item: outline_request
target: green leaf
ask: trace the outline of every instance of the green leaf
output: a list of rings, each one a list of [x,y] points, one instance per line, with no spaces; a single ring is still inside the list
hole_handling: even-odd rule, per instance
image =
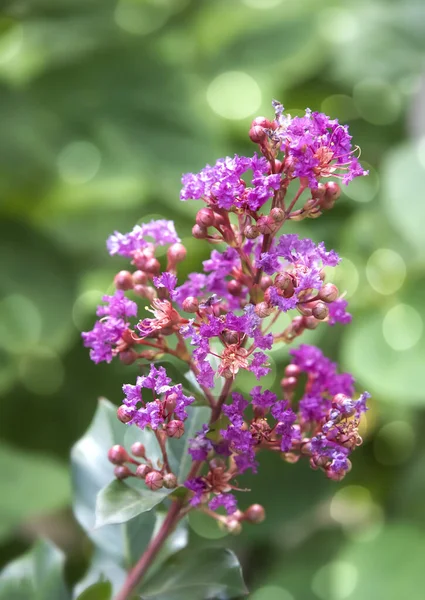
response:
[[[55,510],[67,504],[70,498],[69,476],[66,467],[49,456],[33,452],[25,452],[5,444],[0,444],[0,469],[2,473],[2,490],[0,496],[0,538],[7,536],[19,523],[26,519]]]
[[[77,600],[111,600],[112,588],[111,584],[108,580],[104,582],[99,582],[93,585],[88,588],[78,596]]]
[[[146,600],[200,600],[212,600],[217,598],[230,600],[248,594],[243,579],[240,565],[235,554],[229,550],[216,548],[193,551],[183,550],[170,557],[162,567],[159,573],[141,587],[141,599]]]
[[[65,586],[62,575],[64,560],[63,553],[47,540],[41,540],[27,553],[5,567],[0,576],[0,600],[69,600],[69,594]]]
[[[172,468],[177,477],[180,484],[184,483],[192,464],[192,460],[191,456],[188,452],[189,440],[194,437],[197,431],[202,430],[202,425],[209,422],[211,411],[209,407],[192,406],[187,409],[188,417],[185,422],[185,432],[184,437],[178,440],[170,438],[167,443],[170,449],[170,460]]]
[[[114,480],[107,486],[98,493],[96,503],[96,520],[95,527],[101,527],[104,525],[126,522],[142,513],[149,511],[164,500],[173,491],[162,489],[154,492],[146,488],[141,481],[138,489],[131,487],[122,481]]]

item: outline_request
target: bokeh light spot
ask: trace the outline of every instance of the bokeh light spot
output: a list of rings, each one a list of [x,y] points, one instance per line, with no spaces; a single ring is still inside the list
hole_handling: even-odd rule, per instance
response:
[[[425,169],[425,136],[418,141],[417,148],[417,153],[419,162],[424,169]]]
[[[421,316],[417,310],[411,306],[406,304],[398,304],[389,310],[384,317],[382,325],[383,335],[386,341],[390,347],[397,351],[402,351],[412,348],[420,340],[423,329],[423,322]]]
[[[104,293],[99,290],[88,290],[80,295],[75,301],[73,306],[72,315],[73,321],[77,329],[81,332],[87,325],[87,319],[89,315],[93,317],[97,306],[100,302]]]
[[[404,260],[399,254],[392,250],[383,248],[375,251],[370,257],[366,265],[366,276],[372,288],[379,293],[385,295],[389,295],[395,292],[402,287],[404,281],[406,276],[406,266]]]
[[[343,600],[352,594],[356,587],[358,579],[358,571],[354,564],[341,561],[335,561],[320,568],[313,577],[312,586],[313,592],[322,600]]]
[[[336,94],[328,97],[321,103],[321,111],[333,118],[338,118],[342,123],[359,117],[358,112],[354,103],[353,99],[349,96],[341,94]]]
[[[262,98],[261,91],[256,81],[247,73],[234,71],[230,71],[218,75],[210,84],[207,90],[207,101],[214,112],[225,118],[234,120],[247,118],[260,108]]]
[[[264,10],[265,9],[269,9],[274,8],[278,6],[283,3],[283,0],[242,0],[243,4],[251,8],[260,9]]]
[[[128,33],[135,35],[146,35],[158,30],[165,24],[170,12],[169,10],[164,10],[165,6],[155,6],[153,2],[141,2],[137,0],[120,0],[117,5],[115,10],[114,17],[116,24],[123,30]]]
[[[395,87],[384,81],[376,79],[365,79],[354,86],[353,94],[353,98],[360,115],[367,121],[375,125],[386,125],[394,122],[399,116],[402,106],[401,98],[399,90]]]
[[[223,528],[218,525],[217,521],[204,513],[200,511],[191,511],[188,516],[189,524],[192,530],[201,537],[208,539],[220,539],[230,534]]]
[[[99,150],[94,144],[84,141],[76,141],[67,145],[60,153],[57,160],[57,164],[60,175],[65,182],[69,184],[82,184],[88,182],[95,176],[99,169],[101,161],[101,155]]]
[[[16,23],[0,36],[0,65],[5,64],[11,60],[13,60],[20,51],[23,45],[23,29],[22,24]]]
[[[271,585],[260,588],[250,595],[250,600],[295,600],[294,596],[284,588],[277,586]]]
[[[376,460],[382,464],[390,466],[402,464],[410,457],[413,451],[415,443],[415,433],[413,427],[407,421],[393,421],[384,425],[379,431],[374,441],[374,452]]]
[[[34,304],[30,298],[19,294],[13,294],[6,297],[0,301],[0,346],[9,352],[15,353],[20,353],[37,344],[40,338],[42,329],[42,318],[38,307]]]
[[[57,392],[60,388],[64,380],[64,370],[60,356],[48,347],[37,347],[27,354],[23,356],[20,362],[19,367],[20,378],[26,389],[35,394],[40,395],[48,395]]]
[[[365,177],[356,177],[348,186],[344,186],[343,189],[344,194],[354,201],[365,203],[369,202],[374,199],[379,189],[380,181],[377,171],[367,163],[361,160],[362,167],[369,171],[369,175]]]
[[[319,31],[322,36],[328,43],[345,44],[357,39],[360,32],[360,24],[358,19],[351,11],[341,8],[330,8],[319,13]]]

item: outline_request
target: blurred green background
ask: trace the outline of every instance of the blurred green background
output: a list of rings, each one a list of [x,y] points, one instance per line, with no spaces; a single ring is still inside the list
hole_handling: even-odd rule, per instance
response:
[[[160,216],[173,219],[190,252],[180,275],[196,269],[211,249],[189,238],[197,203],[181,203],[178,198],[181,173],[196,170],[226,154],[254,152],[246,134],[252,117],[271,114],[271,98],[279,98],[292,115],[308,106],[348,123],[370,177],[353,182],[332,211],[318,220],[297,224],[298,231],[337,249],[344,259],[333,280],[347,295],[354,318],[351,327],[319,328],[309,338],[356,375],[359,390],[368,389],[374,396],[364,432],[365,444],[353,456],[354,468],[342,483],[329,482],[303,464],[287,465],[275,457],[262,456],[260,475],[243,480],[252,489],[248,501],[263,502],[269,515],[266,522],[222,543],[231,544],[241,559],[253,600],[396,600],[425,598],[425,394],[424,390],[425,348],[423,329],[425,295],[425,3],[421,0],[2,0],[0,18],[0,395],[0,469],[0,559],[3,564],[22,553],[39,534],[52,538],[70,557],[68,577],[74,580],[82,575],[91,548],[70,513],[69,449],[89,425],[99,395],[120,402],[122,383],[133,381],[137,369],[118,364],[94,366],[80,343],[80,331],[91,328],[97,302],[111,287],[112,275],[126,264],[107,255],[104,240],[113,230],[128,231],[138,221]],[[193,544],[222,535],[213,524],[195,516],[191,521]],[[287,358],[286,349],[273,353],[278,381]]]

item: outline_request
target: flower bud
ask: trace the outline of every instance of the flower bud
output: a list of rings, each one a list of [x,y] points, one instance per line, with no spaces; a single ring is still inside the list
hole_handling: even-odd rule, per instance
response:
[[[261,278],[260,283],[260,287],[263,291],[265,290],[273,284],[273,282],[272,278],[268,275],[263,275]]]
[[[150,471],[145,477],[145,482],[148,488],[152,490],[152,491],[156,491],[163,487],[163,478],[162,474],[158,471]]]
[[[311,308],[305,304],[299,303],[296,307],[298,311],[299,312],[304,316],[311,316],[312,314],[312,308]]]
[[[143,298],[147,298],[151,303],[156,296],[156,292],[151,286],[141,285],[138,284],[134,286],[134,293]]]
[[[165,429],[167,436],[173,438],[178,439],[183,436],[185,430],[183,421],[177,420],[172,420],[166,425]]]
[[[123,270],[115,274],[114,280],[114,284],[117,289],[124,290],[128,290],[133,288],[133,280],[132,275],[129,271]]]
[[[280,208],[276,207],[271,210],[270,215],[271,218],[275,223],[279,223],[283,221],[285,217],[285,212]]]
[[[266,235],[271,233],[275,230],[276,226],[274,222],[270,217],[266,216],[261,216],[258,220],[256,225],[259,232]]]
[[[259,504],[253,504],[244,512],[244,516],[247,521],[254,524],[259,524],[265,520],[265,511],[263,507]]]
[[[255,307],[255,312],[259,318],[264,318],[270,315],[273,311],[273,307],[272,307],[266,302],[265,301],[258,303]]]
[[[299,316],[295,317],[294,317],[291,323],[291,328],[294,334],[296,335],[300,335],[303,331],[304,330],[303,317]]]
[[[186,257],[187,251],[184,245],[180,243],[174,243],[168,248],[167,253],[167,257],[170,268],[172,268],[178,263],[183,261]]]
[[[140,466],[139,464],[136,470],[136,477],[140,478],[141,479],[145,479],[145,478],[152,470],[153,469],[146,464],[141,464]]]
[[[316,319],[321,320],[325,319],[328,315],[329,313],[329,309],[325,303],[320,301],[318,301],[312,310],[312,314]]]
[[[244,230],[244,234],[247,239],[254,239],[258,237],[260,233],[256,225],[247,225]]]
[[[263,126],[258,125],[254,125],[250,128],[249,132],[249,136],[252,142],[256,143],[260,143],[264,141],[266,137],[266,133]]]
[[[252,122],[251,127],[258,126],[265,128],[272,128],[272,124],[266,117],[262,116],[257,116]]]
[[[119,357],[121,362],[126,365],[130,365],[134,363],[137,359],[138,358],[137,353],[132,349],[128,349],[130,350],[126,350],[119,353]]]
[[[178,398],[177,394],[175,392],[171,392],[173,393],[168,394],[165,399],[164,402],[164,408],[167,414],[170,415],[173,413],[176,407],[177,398]]]
[[[190,313],[196,313],[198,310],[199,306],[199,302],[197,298],[192,296],[189,296],[183,301],[182,306],[184,311]]]
[[[297,384],[298,380],[294,377],[286,377],[281,380],[281,387],[282,387],[284,391],[289,392],[293,391]]]
[[[339,292],[338,288],[333,284],[331,283],[325,283],[327,284],[323,285],[318,294],[320,299],[327,303],[329,303],[333,302],[338,298]]]
[[[121,405],[117,410],[117,418],[123,423],[128,423],[132,418],[132,411],[127,406],[123,405]]]
[[[140,270],[136,270],[132,275],[133,283],[135,285],[143,285],[148,281],[148,277],[147,275],[144,271]]]
[[[239,296],[241,294],[242,290],[242,284],[238,281],[234,279],[230,280],[227,284],[227,289],[231,295],[235,296]]]
[[[136,442],[132,444],[131,448],[131,452],[134,456],[142,458],[145,458],[145,454],[146,450],[144,445],[140,442]]]
[[[319,324],[319,321],[313,316],[305,316],[303,320],[304,326],[306,329],[313,330],[317,328]]]
[[[341,189],[338,183],[332,181],[328,181],[325,185],[326,190],[325,197],[331,199],[335,201],[340,197],[341,193]]]
[[[217,212],[214,212],[214,227],[216,228],[220,227],[222,228],[227,226],[228,222],[225,218],[224,216]],[[240,180],[242,183],[244,182]]]
[[[293,364],[288,364],[285,369],[285,373],[286,377],[297,377],[299,376],[301,372],[301,368],[297,365]]]
[[[321,199],[325,196],[326,190],[325,184],[321,183],[319,183],[317,188],[311,190],[311,194],[313,199]]]
[[[286,290],[292,286],[292,290],[293,288],[293,281],[291,277],[288,273],[284,272],[276,275],[274,282],[274,284],[278,289],[282,290]]]
[[[236,344],[238,343],[240,339],[240,334],[237,332],[226,329],[222,332],[222,336],[224,341],[227,345],[231,345]]]
[[[145,269],[148,273],[157,274],[160,272],[160,264],[159,262],[156,258],[152,257],[148,259],[147,260],[144,267]]]
[[[117,479],[122,480],[127,478],[128,477],[133,475],[133,474],[129,468],[125,465],[119,465],[114,468],[114,474]]]
[[[119,445],[113,445],[108,452],[108,459],[112,464],[117,465],[121,465],[125,462],[129,460],[129,455],[123,447]]]
[[[197,239],[204,239],[207,237],[208,233],[206,228],[201,226],[197,224],[195,224],[192,229],[192,235]]]
[[[203,208],[198,211],[196,218],[196,222],[200,227],[205,228],[213,226],[215,220],[214,211],[210,208]]]
[[[163,486],[167,489],[173,489],[177,487],[177,480],[176,476],[172,473],[168,473],[164,475],[163,482]]]

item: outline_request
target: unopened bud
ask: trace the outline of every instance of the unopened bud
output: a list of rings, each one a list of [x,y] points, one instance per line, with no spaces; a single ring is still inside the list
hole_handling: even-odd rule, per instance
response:
[[[131,448],[131,452],[134,456],[142,458],[145,458],[145,454],[146,450],[144,445],[140,442],[136,442],[132,444]]]
[[[268,316],[272,313],[274,309],[266,302],[265,301],[258,303],[255,307],[255,312],[259,318],[264,318]]]
[[[118,272],[114,278],[114,284],[117,289],[124,290],[128,290],[133,288],[133,279],[132,275],[129,271],[123,270]]]
[[[192,313],[196,313],[199,307],[199,302],[197,298],[192,296],[188,296],[183,302],[182,306],[184,311],[187,312]]]
[[[165,430],[168,437],[169,437],[178,439],[183,436],[185,430],[183,421],[178,420],[172,420],[166,425]]]
[[[327,317],[329,313],[329,309],[325,303],[320,301],[318,301],[315,306],[312,310],[312,314],[316,319],[321,320],[325,319]]]
[[[108,454],[108,459],[112,464],[117,465],[121,465],[129,460],[128,452],[121,446],[119,445],[115,445],[109,449]]]
[[[336,201],[341,195],[341,189],[339,185],[335,182],[330,181],[325,184],[325,192],[324,196],[320,201],[320,207],[325,210],[332,209]]]
[[[122,480],[127,478],[128,477],[133,475],[133,474],[129,468],[125,465],[119,465],[114,468],[114,474],[117,479]]]
[[[158,471],[150,471],[145,477],[145,482],[148,488],[152,490],[152,491],[156,491],[163,487],[163,478],[162,474]]]
[[[333,302],[338,298],[339,292],[338,288],[333,284],[331,283],[325,283],[327,284],[323,285],[318,294],[320,299],[327,303],[329,303]]]
[[[119,357],[121,362],[126,365],[130,365],[134,363],[137,359],[138,358],[137,354],[134,350],[130,349],[131,350],[126,350],[119,353]]]
[[[148,259],[147,260],[145,264],[145,269],[148,273],[157,274],[160,272],[160,264],[158,260],[153,257]]]
[[[167,489],[173,489],[177,487],[177,480],[176,476],[172,473],[168,473],[164,475],[163,480],[163,486]]]
[[[244,512],[244,516],[247,521],[254,524],[259,524],[265,520],[265,511],[263,507],[259,504],[253,504]]]
[[[143,298],[147,298],[150,302],[156,297],[156,293],[154,289],[151,286],[141,285],[138,284],[134,286],[134,293]]]
[[[257,116],[252,122],[251,127],[258,126],[269,129],[270,128],[272,128],[272,123],[266,117],[262,116]]]
[[[134,285],[143,285],[148,281],[148,277],[147,275],[144,271],[140,270],[136,270],[132,275],[132,277]]]
[[[197,224],[195,224],[192,229],[192,235],[197,239],[204,239],[207,237],[208,233],[206,228],[201,226]]]
[[[205,228],[213,226],[215,220],[214,211],[210,208],[203,208],[198,211],[196,218],[196,222],[200,227]]]
[[[153,469],[146,464],[141,464],[140,466],[139,464],[136,470],[136,476],[141,479],[145,479],[145,478],[152,470]]]
[[[288,392],[293,391],[297,384],[297,379],[294,377],[286,377],[281,380],[281,385],[284,390]]]
[[[306,329],[313,330],[317,328],[319,324],[319,321],[313,316],[305,316],[303,320],[304,325]]]
[[[239,342],[240,338],[240,334],[237,332],[226,329],[222,332],[222,336],[224,341],[227,345],[231,345],[236,344]]]
[[[263,291],[265,290],[273,284],[273,282],[272,278],[268,275],[263,275],[261,278],[260,283],[260,287]]]
[[[303,317],[299,316],[295,317],[294,317],[291,323],[291,328],[294,334],[297,335],[301,334],[304,330]]]
[[[184,245],[180,243],[174,243],[168,248],[167,252],[167,256],[168,262],[171,268],[178,263],[183,261],[186,257],[187,251]]]
[[[123,423],[128,423],[132,418],[132,411],[127,406],[123,405],[121,405],[117,410],[117,416],[119,420]]]
[[[275,277],[274,284],[278,289],[282,290],[286,290],[292,286],[292,290],[293,288],[293,281],[289,274],[285,272],[284,273],[280,273]]]
[[[312,308],[304,304],[301,303],[296,305],[296,307],[298,311],[299,312],[304,316],[311,316],[312,314]]]
[[[285,217],[285,212],[280,208],[276,207],[271,210],[270,215],[270,216],[274,222],[279,223],[283,221]]]
[[[286,366],[285,371],[285,375],[288,377],[297,377],[299,376],[301,372],[301,368],[297,365],[293,364],[290,364]]]
[[[241,294],[242,290],[242,284],[238,281],[234,279],[230,280],[227,284],[227,289],[231,295],[235,296],[239,296]]]
[[[276,228],[275,222],[270,217],[266,216],[261,216],[258,220],[256,224],[258,231],[263,234],[268,235],[266,234],[271,234]]]
[[[266,137],[266,133],[263,127],[259,125],[254,125],[250,128],[249,132],[249,136],[252,142],[256,143],[260,143],[263,142]]]
[[[258,229],[255,225],[247,225],[244,230],[244,234],[247,239],[254,239],[258,237],[260,233]]]
[[[321,183],[319,183],[317,188],[311,190],[311,195],[313,199],[321,199],[324,197],[326,190],[325,184]]]
[[[177,400],[178,396],[174,391],[166,396],[164,403],[164,408],[167,414],[170,415],[173,413],[176,407]]]

